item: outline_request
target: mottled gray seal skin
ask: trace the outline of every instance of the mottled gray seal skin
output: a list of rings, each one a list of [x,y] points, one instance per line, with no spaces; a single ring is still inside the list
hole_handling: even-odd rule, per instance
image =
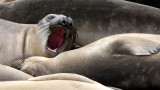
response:
[[[8,81],[21,80],[29,80],[27,79],[32,78],[32,76],[21,71],[8,66],[2,65],[0,63],[0,81]]]
[[[21,23],[36,23],[43,17],[49,13],[56,13],[63,14],[69,16],[74,20],[75,20],[75,24],[77,27],[78,35],[79,35],[76,41],[81,46],[83,46],[99,39],[110,35],[121,33],[130,33],[128,32],[137,33],[152,33],[159,34],[160,32],[160,24],[159,26],[160,20],[160,10],[156,8],[151,7],[135,3],[129,2],[122,0],[17,0],[9,3],[1,4],[0,5],[0,18],[1,18]]]
[[[78,49],[72,50],[65,52],[62,53],[53,58],[37,57],[31,57],[26,59],[22,66],[21,70],[31,75],[36,76],[49,74],[60,73],[75,73],[86,76],[87,77],[94,80],[107,86],[111,86],[123,89],[134,90],[151,90],[160,89],[160,69],[159,71],[160,65],[160,35],[148,34],[141,34],[134,33],[130,34],[123,34],[110,36],[96,41],[90,44],[85,46]]]

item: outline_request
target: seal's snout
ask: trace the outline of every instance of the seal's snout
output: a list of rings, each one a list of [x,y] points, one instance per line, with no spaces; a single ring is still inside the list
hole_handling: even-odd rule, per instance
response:
[[[71,18],[67,17],[66,18],[62,18],[56,21],[58,22],[56,24],[54,20],[53,22],[51,21],[49,25],[49,29],[52,31],[54,29],[58,27],[64,27],[69,29],[73,27],[73,23]]]
[[[67,17],[65,18],[63,18],[61,22],[60,23],[60,24],[69,28],[70,27],[72,27],[72,23],[73,23],[71,18]]]

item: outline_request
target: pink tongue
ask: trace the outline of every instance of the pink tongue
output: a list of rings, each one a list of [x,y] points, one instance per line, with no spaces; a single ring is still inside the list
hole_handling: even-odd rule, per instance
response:
[[[48,43],[49,48],[51,48],[53,50],[60,47],[62,44],[64,40],[64,38],[65,30],[63,28],[59,28],[61,29],[58,29],[49,36]]]

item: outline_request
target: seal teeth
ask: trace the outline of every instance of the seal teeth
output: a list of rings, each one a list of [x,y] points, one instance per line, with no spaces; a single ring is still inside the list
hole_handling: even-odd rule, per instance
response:
[[[56,53],[57,52],[57,48],[53,50],[50,48],[48,48],[48,50],[53,52]]]

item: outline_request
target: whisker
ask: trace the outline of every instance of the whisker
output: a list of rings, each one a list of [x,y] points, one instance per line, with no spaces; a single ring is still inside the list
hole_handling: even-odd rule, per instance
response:
[[[38,36],[39,38],[39,35],[43,34],[41,33],[45,33],[49,32],[49,28],[47,27],[45,27],[40,29],[37,31],[36,38]]]
[[[44,45],[45,46],[48,39],[49,33],[50,33],[49,28],[49,24],[48,23],[40,26],[39,27],[35,37],[38,38],[39,42],[42,43],[42,47],[39,47],[43,49],[44,49]]]
[[[50,23],[47,23],[43,25],[38,25],[39,28],[42,28],[47,26],[48,27]]]

